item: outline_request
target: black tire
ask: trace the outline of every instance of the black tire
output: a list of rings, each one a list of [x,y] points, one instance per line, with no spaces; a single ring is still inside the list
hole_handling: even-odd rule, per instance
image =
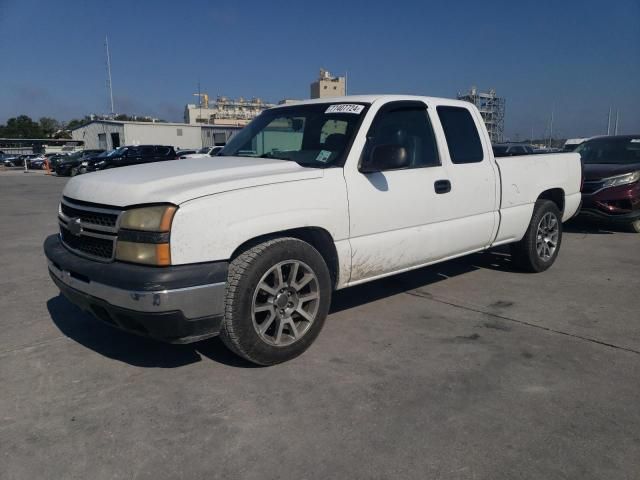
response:
[[[327,265],[319,252],[309,244],[298,239],[286,237],[269,240],[248,249],[230,262],[225,300],[225,316],[220,335],[223,342],[233,352],[251,362],[263,366],[272,365],[293,359],[301,354],[313,343],[323,326],[330,307],[332,290],[331,278]],[[303,335],[292,344],[284,346],[275,346],[266,342],[256,331],[252,314],[252,307],[259,282],[268,271],[280,263],[290,261],[303,262],[316,275],[319,296],[315,318]]]
[[[562,216],[556,204],[549,200],[538,200],[535,204],[531,220],[526,232],[522,240],[511,245],[511,255],[515,266],[525,271],[535,273],[544,271],[551,267],[555,261],[560,250],[562,239]],[[557,240],[555,248],[548,259],[538,253],[537,240],[538,229],[542,220],[547,215],[551,215],[557,223]]]

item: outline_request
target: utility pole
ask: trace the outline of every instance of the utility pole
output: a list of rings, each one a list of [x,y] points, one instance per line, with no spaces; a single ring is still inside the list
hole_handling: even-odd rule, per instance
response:
[[[198,79],[198,89],[199,107],[199,119],[201,122],[202,118],[202,103],[201,88],[200,79]]]
[[[109,51],[108,36],[105,36],[106,63],[107,71],[107,88],[109,96],[110,102],[110,111],[112,118],[114,115],[114,104],[112,88],[111,65],[110,53]]]
[[[349,95],[348,94],[348,73],[349,72],[345,71],[345,96]]]
[[[616,115],[614,131],[614,135],[618,135],[619,116],[619,111],[617,108],[616,113]]]
[[[607,136],[611,135],[610,134],[611,120],[611,112],[612,114],[611,106],[609,109],[607,125]]]
[[[549,138],[549,147],[550,149],[552,145],[553,129],[554,117],[554,113],[555,105],[552,106],[552,107],[550,123]]]

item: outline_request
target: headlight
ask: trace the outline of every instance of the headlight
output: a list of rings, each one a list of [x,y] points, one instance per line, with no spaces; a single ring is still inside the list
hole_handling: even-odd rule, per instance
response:
[[[143,231],[162,232],[166,232],[170,231],[171,224],[176,207],[172,205],[161,205],[157,206],[137,208],[125,211],[121,219],[120,228]]]
[[[170,246],[169,242],[172,219],[178,207],[171,205],[159,205],[155,206],[135,208],[125,211],[121,217],[116,248],[116,259],[123,261],[158,266],[167,266],[171,264]]]
[[[170,247],[168,243],[154,244],[144,243],[140,243],[118,240],[116,250],[116,259],[128,262],[159,266],[167,266],[171,264]]]
[[[640,180],[640,171],[637,171],[629,173],[604,179],[603,188],[606,188],[618,186],[634,183]]]

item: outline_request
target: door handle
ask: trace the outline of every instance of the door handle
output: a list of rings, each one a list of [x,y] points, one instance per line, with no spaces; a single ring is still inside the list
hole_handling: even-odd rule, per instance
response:
[[[449,180],[438,180],[434,182],[434,188],[436,193],[438,194],[442,194],[447,193],[451,191],[451,184]]]

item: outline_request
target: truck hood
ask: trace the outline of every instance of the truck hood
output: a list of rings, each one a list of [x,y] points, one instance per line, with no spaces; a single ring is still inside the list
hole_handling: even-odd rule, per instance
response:
[[[584,177],[586,181],[598,181],[607,178],[640,170],[640,163],[627,164],[621,163],[616,164],[610,163],[608,164],[602,163],[600,164],[583,164]]]
[[[207,159],[186,159],[167,161],[109,169],[72,178],[65,187],[63,195],[78,200],[122,207],[147,203],[172,203],[177,205],[195,198],[234,190],[270,184],[319,178],[323,176],[323,169],[305,168],[292,161],[226,156]]]

